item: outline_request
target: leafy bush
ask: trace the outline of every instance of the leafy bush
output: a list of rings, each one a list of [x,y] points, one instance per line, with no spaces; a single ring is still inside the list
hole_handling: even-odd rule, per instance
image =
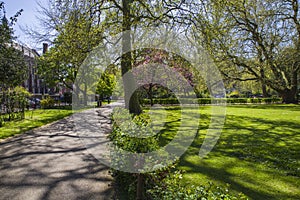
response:
[[[181,180],[183,176],[182,171],[176,171],[172,173],[168,173],[166,177],[160,181],[156,181],[156,185],[151,189],[150,188],[147,192],[151,195],[151,199],[156,200],[162,200],[160,199],[169,200],[177,199],[186,200],[194,200],[198,199],[205,200],[245,200],[248,198],[242,194],[237,195],[237,196],[230,194],[228,189],[216,186],[211,183],[205,186],[203,185],[199,186],[183,184],[182,180]],[[157,172],[153,174],[157,177]]]
[[[227,98],[226,100],[228,104],[244,104],[248,103],[248,99],[246,98]]]
[[[232,91],[228,96],[231,98],[236,98],[240,97],[240,93],[236,90],[234,91]]]
[[[177,98],[163,98],[165,99],[158,98],[154,98],[153,101],[154,104],[166,105],[167,104],[179,104],[179,102]],[[151,104],[150,99],[142,99],[141,101],[140,99],[140,103],[145,105],[149,105]]]
[[[114,162],[112,164],[119,168],[121,168],[129,165],[133,168],[140,163],[132,163],[129,158],[120,155],[118,152],[124,150],[131,152],[138,153],[144,153],[153,151],[159,148],[157,135],[155,135],[150,127],[150,119],[148,115],[144,114],[139,115],[135,116],[129,114],[127,110],[122,108],[115,108],[113,115],[113,130],[109,137],[115,146],[114,145],[114,150],[115,154],[111,155]],[[123,187],[119,187],[127,194],[126,196],[130,199],[135,199],[136,189],[136,177],[139,175],[120,171],[112,169],[112,175],[117,183],[117,185],[121,185]]]
[[[54,99],[50,98],[52,97],[47,96],[46,98],[41,100],[41,106],[43,109],[52,108],[53,108],[55,103]]]
[[[109,137],[113,142],[113,143],[117,145],[124,150],[132,152],[144,153],[147,152],[152,151],[158,148],[158,139],[156,135],[154,135],[152,129],[149,127],[150,123],[150,118],[147,114],[142,114],[134,116],[129,114],[127,110],[122,108],[116,108],[114,111],[113,126],[113,130]]]
[[[28,103],[27,99],[30,95],[31,94],[22,87],[15,87],[15,88],[2,91],[0,94],[0,101],[1,105],[0,112],[0,127],[3,126],[4,122],[7,121],[17,120],[24,119],[25,115],[25,108],[27,107]]]
[[[263,103],[269,104],[274,103],[280,103],[283,101],[281,100],[283,99],[274,97],[272,98],[263,98],[261,99]]]

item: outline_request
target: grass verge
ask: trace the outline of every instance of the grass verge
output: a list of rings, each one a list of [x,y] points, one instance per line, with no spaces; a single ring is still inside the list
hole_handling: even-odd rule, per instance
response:
[[[74,112],[70,109],[39,109],[35,110],[30,110],[25,112],[25,119],[23,120],[18,121],[6,122],[3,127],[0,128],[0,139],[4,139],[24,132],[47,124],[61,119],[66,117],[72,114]]]
[[[202,185],[211,182],[221,185],[230,184],[230,189],[238,193],[242,192],[251,199],[300,199],[300,131],[300,105],[237,105],[227,107],[227,115],[222,134],[217,144],[207,157],[201,160],[198,154],[199,150],[203,141],[210,122],[211,106],[202,106],[200,110],[192,109],[188,110],[188,114],[190,119],[185,126],[195,123],[199,123],[199,127],[196,138],[192,144],[181,158],[178,168],[186,171],[184,178],[186,184]],[[162,108],[151,109],[153,120],[158,122],[167,121],[163,126],[158,126],[162,135],[161,140],[161,145],[165,145],[173,138],[176,131],[181,124],[180,119],[182,118],[179,107],[168,107],[164,109]],[[198,111],[201,115],[200,120],[193,118]],[[160,118],[164,116],[166,120]]]

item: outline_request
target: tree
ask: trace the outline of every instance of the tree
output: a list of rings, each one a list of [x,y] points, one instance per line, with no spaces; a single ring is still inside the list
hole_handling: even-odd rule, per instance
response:
[[[299,75],[300,29],[299,4],[298,0],[271,0],[261,1],[255,0],[233,1],[229,0],[223,1],[215,0],[211,0],[201,7],[197,20],[196,30],[201,32],[207,48],[213,56],[218,64],[223,74],[227,78],[241,81],[256,80],[261,82],[263,91],[266,95],[266,87],[269,87],[278,92],[283,99],[283,103],[297,103],[297,80]],[[288,55],[286,49],[291,49]],[[289,62],[281,62],[284,60],[289,60]]]
[[[10,121],[18,119],[24,119],[25,115],[25,109],[28,105],[28,99],[30,96],[30,94],[25,88],[18,86],[14,88],[9,88],[4,91],[0,91],[0,102],[1,106],[0,113],[0,127],[2,126],[5,121]]]
[[[12,18],[11,16],[10,21],[6,18],[4,2],[0,2],[0,12],[4,12],[0,26],[0,88],[3,90],[14,87],[21,84],[25,80],[27,72],[27,68],[25,67],[25,63],[22,52],[14,48],[14,44],[13,39],[15,39],[13,35],[13,30],[12,26],[14,25],[17,20],[17,17],[21,14],[22,10],[18,11]]]
[[[186,96],[188,96],[189,90],[191,88],[187,88],[185,84],[180,84],[179,80],[182,80],[181,77],[184,77],[190,87],[194,87],[197,80],[194,76],[194,70],[190,63],[180,56],[173,53],[165,51],[160,49],[147,48],[145,49],[141,49],[137,52],[135,52],[135,61],[133,71],[135,77],[138,85],[142,90],[146,92],[148,97],[150,100],[151,107],[154,103],[153,100],[154,96],[154,92],[160,91],[162,97],[171,96],[171,89]]]
[[[120,65],[122,75],[128,74],[127,78],[123,78],[125,101],[125,105],[129,112],[135,115],[141,114],[142,110],[139,104],[137,93],[133,91],[135,87],[135,82],[130,73],[134,62],[134,58],[131,45],[132,45],[131,31],[139,24],[145,27],[152,25],[159,25],[159,23],[171,23],[172,27],[177,23],[184,23],[186,19],[185,14],[191,3],[185,3],[185,1],[177,0],[148,1],[140,0],[114,0],[110,1],[104,0],[97,1],[91,0],[75,0],[71,1],[67,0],[56,1],[50,0],[50,5],[49,9],[43,9],[43,13],[47,16],[47,20],[44,20],[48,33],[54,30],[57,39],[54,42],[54,49],[46,62],[50,61],[52,69],[58,69],[57,77],[61,76],[68,79],[72,84],[77,76],[78,68],[82,60],[76,58],[81,58],[81,55],[76,55],[77,51],[82,53],[80,49],[67,46],[74,43],[76,48],[78,43],[85,41],[90,44],[89,39],[94,37],[88,35],[78,38],[73,33],[73,31],[68,31],[68,25],[69,19],[72,19],[72,13],[74,10],[85,16],[89,16],[93,19],[90,27],[100,27],[104,30],[103,35],[95,35],[94,38],[100,39],[110,44],[109,37],[123,32],[121,39],[122,43],[122,49],[123,53],[119,61],[115,61]],[[138,176],[138,180],[137,199],[141,199],[141,182],[142,176]],[[63,47],[65,42],[67,48],[59,49],[59,46]],[[74,29],[79,32],[85,29]],[[72,42],[75,37],[79,41]],[[74,23],[70,28],[72,30],[74,27]],[[51,74],[51,71],[47,71]],[[83,53],[82,55],[87,55]]]
[[[1,105],[0,116],[0,126],[2,125],[3,121],[8,120],[8,121],[13,120],[16,118],[23,119],[24,117],[25,108],[27,103],[27,97],[29,97],[29,93],[23,88],[17,86],[23,83],[26,77],[27,72],[27,68],[25,64],[23,53],[15,48],[13,40],[16,38],[13,35],[13,25],[17,22],[17,17],[21,14],[22,10],[21,10],[8,20],[6,17],[4,2],[0,2],[0,13],[3,12],[2,20],[0,24],[0,101]],[[5,120],[6,114],[9,117]],[[3,115],[1,114],[6,113]]]
[[[121,37],[122,43],[123,53],[120,63],[122,74],[123,75],[130,72],[134,58],[131,51],[131,45],[132,39],[130,33],[134,28],[138,24],[146,27],[150,25],[157,25],[160,23],[170,23],[174,25],[176,23],[183,23],[185,20],[184,14],[191,3],[185,3],[185,1],[178,1],[164,0],[160,2],[133,0],[117,0],[109,1],[103,0],[99,1],[89,0],[77,0],[71,1],[67,0],[57,1],[49,0],[49,8],[42,8],[42,13],[47,17],[41,22],[45,25],[47,33],[54,33],[56,37],[65,29],[66,19],[69,19],[71,11],[78,10],[83,14],[85,13],[93,18],[93,26],[100,25],[105,31],[107,35],[103,35],[103,39],[107,40],[111,34],[116,34],[122,32],[127,32]],[[138,102],[136,93],[131,94],[130,90],[134,84],[133,79],[123,80],[125,95],[125,103],[130,112],[137,114],[141,113],[141,109]],[[50,38],[45,38],[43,34],[39,34],[37,38],[47,40]],[[51,38],[54,34],[50,34]]]
[[[96,92],[96,94],[99,94],[101,102],[102,101],[103,101],[105,97],[109,97],[112,96],[114,90],[116,86],[116,82],[115,75],[107,72],[103,72],[105,73],[102,73],[101,77],[97,85]]]
[[[53,47],[40,58],[39,70],[39,74],[47,80],[47,82],[53,85],[57,84],[58,82],[63,83],[64,86],[72,90],[75,95],[82,91],[86,103],[87,93],[87,89],[78,85],[74,87],[75,81],[80,67],[83,63],[89,52],[102,41],[102,28],[95,23],[95,17],[90,13],[93,11],[87,12],[82,12],[80,5],[76,4],[73,8],[67,8],[63,16],[68,16],[68,19],[63,22],[64,23],[56,28],[57,36],[53,42]],[[56,9],[62,9],[61,5]],[[53,18],[56,16],[48,16]],[[81,91],[74,90],[75,88]]]
[[[133,58],[131,44],[132,40],[130,32],[133,28],[135,24],[139,23],[148,24],[157,24],[157,22],[169,22],[168,18],[176,18],[173,16],[176,10],[180,10],[183,1],[166,1],[166,0],[154,2],[152,1],[128,0],[122,0],[122,6],[117,1],[113,0],[112,3],[112,10],[116,13],[114,17],[108,19],[105,23],[112,23],[116,27],[120,27],[123,33],[122,38],[122,47],[123,53],[121,59],[121,69],[123,80],[124,89],[125,97],[125,107],[132,113],[136,115],[142,112],[141,108],[139,104],[137,92],[131,93],[136,84],[130,73],[131,68],[132,69],[134,60]],[[142,199],[143,183],[143,177],[140,173],[137,179],[137,199]],[[127,74],[126,73],[129,74],[126,79],[124,75]],[[118,18],[118,17],[120,12],[122,17]]]

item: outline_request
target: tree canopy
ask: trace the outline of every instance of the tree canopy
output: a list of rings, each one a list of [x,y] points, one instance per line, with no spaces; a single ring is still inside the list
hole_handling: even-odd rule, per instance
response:
[[[270,0],[262,1],[254,0],[236,1],[228,0],[224,1],[212,0],[201,6],[201,10],[196,19],[197,23],[195,29],[199,31],[204,44],[213,56],[224,76],[229,79],[242,81],[257,80],[261,82],[264,91],[266,86],[278,92],[282,97],[285,103],[297,103],[297,89],[299,74],[300,26],[299,5],[298,0]]]
[[[21,14],[22,10],[21,10],[8,20],[6,17],[4,2],[0,2],[0,12],[4,12],[0,24],[0,87],[4,90],[8,88],[14,87],[20,84],[25,80],[26,76],[27,69],[25,63],[22,52],[14,48],[14,44],[13,39],[14,39],[13,32],[13,26],[17,20],[17,17]]]
[[[224,1],[218,0],[177,1],[165,0],[160,1],[120,0],[109,1],[79,0],[71,1],[67,0],[57,1],[50,0],[48,9],[43,7],[42,12],[45,16],[44,24],[48,32],[54,33],[53,48],[42,58],[47,64],[41,66],[41,72],[46,77],[50,74],[54,74],[55,80],[64,83],[67,87],[72,88],[79,68],[87,54],[100,42],[110,45],[109,37],[125,31],[134,31],[137,26],[143,27],[168,25],[171,29],[184,32],[188,35],[192,35],[198,38],[197,45],[203,45],[217,64],[225,79],[229,82],[233,80],[240,82],[249,81],[258,81],[265,96],[269,95],[267,89],[272,89],[280,95],[285,103],[297,103],[297,90],[299,75],[300,24],[299,15],[299,2],[295,0],[268,0],[264,1],[252,0],[237,1],[228,0]],[[128,52],[134,39],[130,34],[122,34],[123,54],[114,64],[119,65],[123,75],[129,72],[134,65],[137,52]],[[134,80],[123,80],[126,106],[133,113],[141,113],[136,94],[134,94],[129,98],[127,89],[135,85]],[[195,78],[200,76],[192,72]],[[200,87],[197,83],[197,88],[202,89],[206,87]]]
[[[101,77],[97,85],[96,92],[96,93],[100,95],[100,99],[103,100],[105,99],[103,98],[111,97],[116,86],[116,78],[114,74],[111,74],[107,72],[103,72],[105,73],[102,73]]]
[[[214,60],[225,79],[239,81],[257,81],[261,83],[262,90],[266,95],[268,87],[278,92],[282,96],[284,103],[296,103],[299,72],[300,28],[299,5],[298,0],[245,0],[241,1],[229,0],[163,0],[159,1],[145,0],[62,0],[49,0],[49,7],[41,9],[45,17],[44,23],[47,33],[51,33],[45,40],[52,39],[52,48],[41,59],[40,73],[49,79],[64,83],[68,87],[72,89],[83,88],[85,97],[87,93],[86,82],[94,78],[92,66],[84,73],[85,79],[77,83],[85,85],[83,87],[75,85],[79,69],[81,65],[97,65],[93,63],[85,63],[85,59],[95,46],[101,43],[109,46],[115,44],[110,39],[114,36],[122,34],[117,42],[121,41],[121,56],[111,63],[119,67],[123,79],[125,106],[132,114],[137,115],[142,112],[136,91],[136,81],[132,72],[138,58],[144,56],[141,60],[146,59],[147,55],[143,55],[143,51],[133,51],[134,38],[131,33],[135,31],[139,31],[138,27],[146,27],[154,26],[159,28],[165,26],[171,31],[183,33],[188,37],[192,36],[197,39],[194,46],[203,46]],[[173,59],[167,60],[175,70],[180,71],[192,86],[197,85],[198,90],[200,84],[218,87],[219,82],[214,83],[215,70],[205,69],[201,72],[194,70],[184,58],[174,55]],[[115,84],[111,75],[101,71],[102,77],[98,82],[97,92],[102,95],[110,95]],[[137,199],[142,199],[142,176],[138,174],[137,187]],[[207,78],[204,82],[199,79],[201,73]],[[182,43],[182,48],[186,44]]]

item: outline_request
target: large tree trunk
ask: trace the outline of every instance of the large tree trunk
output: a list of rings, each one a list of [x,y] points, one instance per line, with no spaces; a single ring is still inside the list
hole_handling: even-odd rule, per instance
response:
[[[153,93],[152,89],[153,91],[153,86],[151,82],[149,85],[148,95],[150,100],[150,105],[153,106],[154,104],[153,97]]]
[[[130,5],[132,1],[133,0],[124,0],[122,1],[123,5],[123,16],[122,29],[123,33],[122,38],[122,46],[123,54],[121,60],[121,68],[122,72],[124,89],[125,99],[125,106],[129,111],[131,113],[136,114],[140,114],[142,111],[138,100],[138,96],[136,92],[135,93],[136,84],[133,75],[129,72],[132,68],[132,63],[131,42],[131,37],[130,33],[132,22],[131,23],[130,10]],[[127,73],[126,77],[123,76]]]
[[[262,85],[262,93],[264,98],[268,98],[269,96],[268,92],[267,91],[267,87],[263,82]]]
[[[298,103],[297,96],[297,87],[293,87],[292,89],[285,89],[284,91],[280,92],[280,96],[282,97],[282,103],[290,104],[292,103],[296,104]]]
[[[268,98],[269,96],[269,95],[267,91],[267,87],[265,83],[264,82],[264,81],[261,81],[262,90],[263,96],[264,98]],[[265,77],[265,73],[263,69],[260,70],[261,78],[263,80],[267,77]]]
[[[136,200],[142,200],[145,198],[143,197],[144,185],[143,174],[138,174],[137,181],[137,193]]]
[[[136,115],[141,113],[142,111],[139,103],[138,98],[137,92],[135,92],[136,84],[134,78],[134,77],[130,71],[132,68],[132,64],[131,41],[131,37],[130,32],[132,23],[130,13],[131,9],[130,7],[133,0],[122,0],[123,8],[123,14],[122,29],[123,33],[122,38],[122,48],[123,54],[121,58],[121,68],[123,80],[125,100],[125,106],[129,111],[131,113]],[[143,199],[143,182],[142,175],[138,173],[137,188],[137,195],[136,199],[139,200]]]
[[[283,100],[282,102],[288,104],[293,103],[297,104],[298,102],[298,72],[299,71],[295,70],[292,75],[291,80],[291,84],[290,88],[287,88],[282,91],[279,93],[281,96]]]
[[[83,94],[84,100],[84,106],[87,106],[88,105],[88,101],[87,90],[87,86],[85,83],[84,88]]]

